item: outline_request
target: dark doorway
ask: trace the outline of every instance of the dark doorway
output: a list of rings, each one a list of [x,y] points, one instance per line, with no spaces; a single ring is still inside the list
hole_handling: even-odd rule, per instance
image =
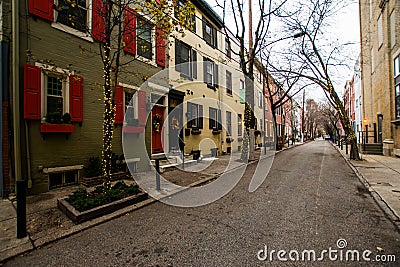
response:
[[[168,107],[169,121],[168,119],[169,127],[169,152],[177,152],[183,149],[182,146],[184,138],[183,133],[183,106],[182,104],[184,99],[185,93],[172,89],[169,92],[168,103]]]

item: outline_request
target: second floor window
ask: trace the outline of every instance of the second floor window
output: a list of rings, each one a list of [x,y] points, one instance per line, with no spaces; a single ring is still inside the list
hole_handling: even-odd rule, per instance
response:
[[[232,133],[232,126],[231,113],[230,111],[226,111],[226,127],[227,135],[231,135]]]
[[[226,38],[225,41],[225,53],[226,55],[230,60],[231,56],[231,44],[229,38]]]
[[[203,20],[203,38],[206,42],[209,45],[215,48],[217,48],[217,31],[215,27],[208,21],[204,19]]]
[[[138,17],[137,20],[137,51],[138,55],[151,60],[152,58],[152,27],[151,23],[147,21],[142,18]]]
[[[203,69],[204,77],[204,81],[207,85],[209,87],[215,89],[217,86],[218,88],[218,65],[214,63],[214,62],[207,58],[204,58],[203,66],[204,70]]]
[[[194,50],[188,45],[176,39],[175,44],[175,69],[180,72],[184,76],[188,78],[197,78],[197,52]]]
[[[88,15],[87,4],[88,0],[78,0],[73,2],[66,0],[58,0],[59,9],[57,13],[57,18],[56,22],[60,23],[82,32],[87,32]]]
[[[240,80],[240,86],[239,91],[240,99],[240,103],[245,103],[245,84],[244,80]]]
[[[242,114],[238,114],[237,118],[238,132],[238,136],[242,136],[242,128],[243,130],[242,121]]]

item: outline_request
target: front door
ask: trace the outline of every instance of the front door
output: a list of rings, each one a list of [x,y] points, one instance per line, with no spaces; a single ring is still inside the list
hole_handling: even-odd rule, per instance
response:
[[[382,141],[382,126],[383,116],[382,114],[378,114],[378,143],[382,143],[383,139]]]
[[[165,151],[163,151],[162,138],[162,128],[164,120],[164,107],[156,106],[155,105],[152,111],[152,152],[153,154],[157,153],[161,153]]]

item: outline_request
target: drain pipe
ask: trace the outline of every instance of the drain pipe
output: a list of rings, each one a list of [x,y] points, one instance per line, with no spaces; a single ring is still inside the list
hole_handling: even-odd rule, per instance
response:
[[[12,106],[13,128],[13,146],[14,158],[14,180],[22,180],[21,165],[21,160],[20,151],[21,147],[20,140],[20,105],[19,82],[19,18],[19,0],[12,0]]]
[[[27,173],[28,179],[27,186],[30,190],[32,187],[32,183],[31,170],[30,155],[29,136],[29,132],[27,122],[25,119],[25,135],[26,145],[27,163]]]

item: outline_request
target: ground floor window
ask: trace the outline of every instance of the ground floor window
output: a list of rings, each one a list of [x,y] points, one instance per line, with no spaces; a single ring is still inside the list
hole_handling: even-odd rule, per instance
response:
[[[68,185],[77,184],[79,176],[78,177],[78,172],[77,170],[73,170],[71,171],[48,173],[49,181],[49,189],[55,188]]]

